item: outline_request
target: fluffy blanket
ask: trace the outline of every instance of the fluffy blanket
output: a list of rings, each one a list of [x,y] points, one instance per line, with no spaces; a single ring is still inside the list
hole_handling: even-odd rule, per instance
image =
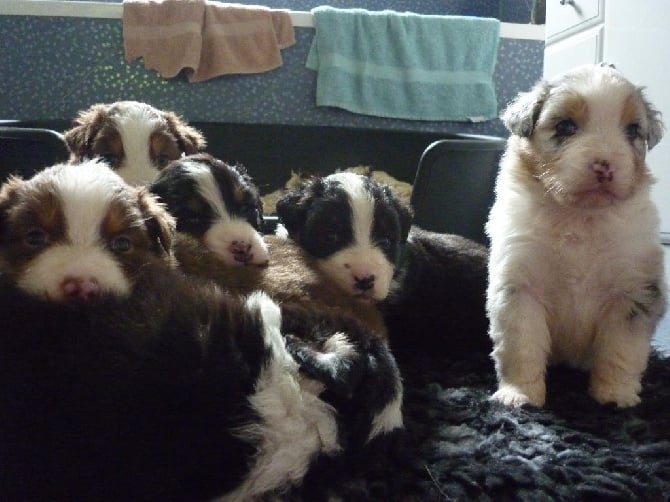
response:
[[[461,357],[405,351],[396,354],[405,382],[405,430],[393,438],[369,446],[368,450],[342,459],[321,459],[311,471],[300,489],[284,495],[287,500],[391,500],[414,501],[452,500],[668,500],[670,490],[670,359],[654,353],[643,384],[642,405],[626,410],[596,404],[587,395],[588,375],[566,368],[551,368],[548,377],[548,399],[544,409],[531,408],[509,409],[487,399],[496,387],[492,361],[485,355]]]

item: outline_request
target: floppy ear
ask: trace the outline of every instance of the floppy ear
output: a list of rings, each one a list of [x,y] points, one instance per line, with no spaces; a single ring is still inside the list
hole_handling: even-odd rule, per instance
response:
[[[394,190],[389,185],[384,185],[383,188],[384,192],[390,201],[399,218],[401,230],[401,242],[406,242],[413,220],[414,215],[412,209],[398,197]]]
[[[513,100],[503,112],[501,118],[505,126],[515,135],[523,137],[530,137],[533,132],[540,113],[546,99],[547,99],[550,87],[546,81],[540,81],[530,92],[521,93]]]
[[[88,109],[80,112],[78,116],[73,122],[74,126],[70,129],[64,132],[64,138],[71,155],[70,161],[75,162],[79,162],[90,156],[90,150],[93,139],[100,129],[104,119],[107,116],[110,105],[106,104],[95,104]]]
[[[179,116],[172,112],[163,112],[170,131],[175,137],[181,150],[188,155],[194,154],[205,149],[207,143],[205,137],[200,131],[183,121]]]
[[[8,180],[0,187],[0,245],[4,242],[5,238],[6,226],[9,208],[15,204],[18,194],[19,188],[24,182],[20,177],[14,176],[10,176]]]
[[[176,220],[169,213],[163,204],[159,203],[155,196],[149,192],[148,188],[143,187],[138,190],[138,206],[144,218],[146,227],[150,237],[156,245],[156,251],[162,251],[169,256],[172,256],[172,245],[176,230]]]
[[[288,232],[290,238],[299,242],[300,231],[304,228],[309,211],[313,202],[316,197],[323,193],[323,178],[317,177],[304,183],[299,187],[284,194],[276,203],[276,211],[280,221],[284,226]]]
[[[661,118],[662,115],[660,111],[653,107],[649,101],[646,98],[643,92],[644,88],[640,87],[638,91],[645,108],[648,123],[646,136],[647,148],[650,150],[659,143],[663,136],[665,128]]]

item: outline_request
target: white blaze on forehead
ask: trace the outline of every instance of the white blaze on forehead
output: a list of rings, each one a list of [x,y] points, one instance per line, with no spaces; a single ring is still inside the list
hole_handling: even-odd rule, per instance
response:
[[[124,162],[118,170],[122,177],[131,184],[143,184],[154,179],[158,171],[152,162],[150,155],[150,135],[161,125],[162,120],[152,108],[138,104],[125,110],[122,115],[114,116],[112,118],[122,139],[125,156]]]
[[[91,161],[80,165],[67,167],[60,173],[57,186],[58,193],[62,202],[62,208],[66,224],[68,238],[73,245],[82,245],[89,246],[98,244],[100,240],[100,228],[109,209],[110,204],[123,180],[108,168],[106,164],[96,161]]]
[[[25,291],[42,296],[52,300],[61,300],[66,297],[62,287],[64,281],[69,278],[95,279],[102,291],[120,295],[128,294],[131,285],[119,265],[101,241],[101,225],[109,209],[110,203],[116,195],[123,180],[104,163],[94,160],[77,165],[60,165],[52,185],[60,201],[66,227],[66,241],[50,247],[38,255],[30,264],[17,280],[19,287]]]
[[[355,243],[359,245],[371,245],[370,238],[374,215],[374,201],[372,195],[366,186],[365,177],[352,173],[337,173],[327,177],[326,180],[333,180],[339,182],[349,198],[352,212],[352,228]]]
[[[224,220],[228,220],[231,218],[226,208],[218,185],[209,167],[204,164],[189,160],[183,162],[184,170],[195,180],[198,192],[209,204],[218,218]]]

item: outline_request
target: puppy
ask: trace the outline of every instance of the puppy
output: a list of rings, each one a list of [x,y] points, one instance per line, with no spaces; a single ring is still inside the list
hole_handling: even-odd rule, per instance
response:
[[[174,220],[146,189],[129,190],[123,180],[112,173],[103,161],[90,160],[77,167],[61,164],[47,169],[27,181],[13,176],[4,184],[0,192],[0,226],[1,238],[0,271],[24,291],[44,299],[57,302],[84,301],[105,294],[124,296],[132,289],[136,276],[147,263],[172,262],[172,238],[174,231]]]
[[[267,246],[258,232],[263,219],[263,206],[257,189],[243,166],[231,166],[207,154],[197,154],[173,162],[165,168],[151,186],[151,191],[158,195],[177,219],[177,231],[195,236],[227,265],[266,265],[269,258]]]
[[[200,132],[186,123],[172,112],[159,110],[147,104],[133,101],[119,101],[109,104],[96,104],[80,112],[71,129],[65,131],[64,136],[71,155],[71,162],[81,162],[85,160],[100,157],[110,164],[126,182],[136,185],[143,185],[154,180],[159,172],[172,160],[178,159],[184,154],[193,154],[204,149],[207,142]]]
[[[244,297],[227,295],[211,283],[194,281],[176,270],[169,256],[174,220],[144,189],[130,187],[100,161],[87,161],[84,166],[56,165],[25,181],[14,178],[0,189],[0,404],[0,436],[3,440],[0,491],[9,498],[158,499],[194,500],[223,495],[224,500],[248,500],[300,482],[314,457],[337,454],[343,447],[357,447],[389,430],[388,423],[376,420],[387,403],[397,398],[399,374],[384,344],[370,337],[356,321],[324,316],[293,306],[284,320],[278,305],[260,291]]]
[[[382,289],[377,304],[383,315],[383,321],[395,353],[410,353],[418,347],[432,351],[440,350],[453,354],[481,353],[490,350],[485,309],[488,252],[485,247],[459,236],[425,231],[415,226],[410,227],[412,213],[388,186],[362,175],[337,173],[322,180],[312,181],[292,191],[278,203],[278,213],[290,236],[310,254],[310,258],[327,280],[355,298],[359,298],[358,285],[347,273],[346,259],[366,258],[366,242],[387,243],[386,253],[381,275],[392,278],[391,287]],[[339,259],[345,266],[341,268],[333,266]],[[362,227],[370,230],[357,234],[356,229]],[[361,224],[371,214],[375,219]],[[379,253],[368,249],[368,256]]]
[[[584,66],[550,81],[542,81],[512,102],[501,117],[511,133],[496,184],[496,197],[486,228],[491,244],[487,306],[499,385],[493,399],[514,407],[527,403],[538,406],[545,404],[545,372],[548,364],[565,363],[590,370],[589,394],[599,403],[613,403],[622,408],[640,403],[641,377],[646,368],[652,333],[665,308],[666,287],[664,282],[663,253],[659,240],[659,217],[649,194],[653,178],[645,162],[645,154],[662,138],[663,128],[657,111],[649,104],[640,88],[633,85],[611,66]]]
[[[386,298],[395,285],[393,281],[396,265],[409,232],[412,216],[410,209],[402,203],[388,186],[382,185],[367,177],[353,173],[336,173],[323,178],[314,178],[296,190],[290,191],[277,202],[277,213],[289,236],[293,240],[315,259],[316,266],[347,294],[361,301],[377,302]]]

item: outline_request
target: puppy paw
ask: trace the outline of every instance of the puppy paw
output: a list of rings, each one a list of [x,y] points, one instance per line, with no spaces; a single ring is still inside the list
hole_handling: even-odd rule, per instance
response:
[[[507,406],[518,407],[528,404],[538,407],[543,407],[545,400],[545,391],[543,387],[535,386],[538,388],[526,387],[522,387],[510,384],[501,384],[496,392],[491,396],[491,400],[499,402]]]
[[[589,394],[594,400],[600,404],[614,403],[620,408],[625,408],[638,405],[641,401],[639,394],[641,387],[640,382],[625,383],[617,382],[613,383],[597,379],[592,379],[589,389]]]

